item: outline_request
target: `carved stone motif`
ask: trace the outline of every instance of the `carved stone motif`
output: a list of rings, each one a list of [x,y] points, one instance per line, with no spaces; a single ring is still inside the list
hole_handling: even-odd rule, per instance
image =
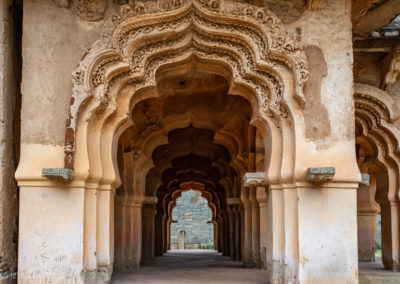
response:
[[[294,74],[296,86],[295,97],[302,107],[304,103],[303,85],[308,75],[306,57],[297,39],[292,39],[286,34],[285,27],[276,15],[266,9],[244,3],[214,0],[194,0],[190,1],[176,0],[133,1],[121,6],[120,13],[109,18],[103,27],[101,39],[94,44],[73,75],[73,97],[67,131],[75,133],[76,119],[82,103],[93,96],[99,101],[95,111],[102,113],[111,105],[115,104],[119,87],[123,85],[129,85],[135,92],[143,87],[155,86],[155,75],[160,67],[170,64],[191,56],[196,56],[210,61],[221,62],[230,66],[233,79],[241,82],[257,92],[261,116],[272,121],[276,127],[280,128],[280,120],[288,117],[288,113],[283,103],[283,84],[279,76],[273,70],[276,63],[288,66]],[[71,160],[74,147],[72,142],[66,140],[66,161]],[[86,7],[99,12],[104,6],[96,7],[85,1]],[[105,79],[105,73],[114,75]]]
[[[399,77],[400,73],[400,46],[397,46],[392,52],[387,59],[390,62],[388,62],[383,82],[383,87],[385,91],[390,92],[393,86]]]
[[[314,168],[308,168],[306,175],[306,181],[313,183],[322,183],[332,181],[335,174],[335,168],[331,167],[316,167]]]
[[[51,180],[60,180],[71,181],[73,178],[73,172],[71,169],[61,168],[43,168],[42,171],[42,177],[45,177]]]
[[[84,20],[89,21],[97,21],[102,19],[107,5],[107,0],[72,0],[72,11],[78,15],[78,16]]]
[[[249,173],[245,173],[243,177],[243,182],[244,186],[266,186],[267,184],[267,183],[264,176],[264,172],[247,172]]]

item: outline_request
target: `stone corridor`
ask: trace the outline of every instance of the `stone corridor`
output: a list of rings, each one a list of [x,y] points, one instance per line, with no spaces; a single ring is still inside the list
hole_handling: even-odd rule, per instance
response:
[[[132,272],[115,272],[112,279],[112,284],[139,283],[150,283],[154,284],[161,283],[205,283],[209,284],[214,283],[248,283],[265,283],[266,275],[266,270],[244,268],[241,262],[233,261],[214,250],[171,250],[160,257],[156,257],[153,261],[149,261],[142,264],[140,268]]]

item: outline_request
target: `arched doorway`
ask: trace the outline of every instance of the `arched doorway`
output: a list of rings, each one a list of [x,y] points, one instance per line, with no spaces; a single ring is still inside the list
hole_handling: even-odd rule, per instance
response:
[[[355,87],[356,127],[356,150],[360,170],[365,176],[365,181],[358,190],[359,261],[364,262],[374,262],[377,248],[377,214],[381,214],[382,256],[382,263],[386,270],[398,271],[399,252],[400,246],[399,229],[399,157],[398,153],[399,137],[396,125],[400,115],[396,102],[384,91],[374,86],[357,83]]]
[[[117,141],[132,124],[129,114],[145,99],[160,97],[159,87],[164,77],[189,74],[196,68],[201,73],[218,75],[226,81],[227,93],[240,95],[250,102],[252,111],[251,122],[261,134],[265,149],[265,178],[271,185],[294,182],[294,130],[300,127],[302,119],[293,120],[299,113],[291,110],[300,108],[303,98],[301,86],[306,76],[306,63],[304,55],[293,40],[288,38],[279,19],[268,11],[243,5],[244,22],[233,23],[228,11],[234,12],[237,7],[228,2],[213,1],[208,4],[195,1],[182,3],[178,1],[170,12],[146,14],[141,7],[125,7],[118,18],[111,18],[105,29],[103,39],[98,42],[83,60],[75,73],[74,100],[71,107],[70,126],[67,130],[66,143],[66,167],[73,167],[77,178],[84,178],[88,184],[97,184],[97,188],[103,188],[95,201],[94,207],[100,208],[95,219],[92,214],[86,214],[85,225],[97,223],[96,232],[107,230],[111,234],[98,237],[94,232],[85,236],[86,247],[96,239],[98,243],[96,261],[89,249],[85,258],[93,267],[87,271],[101,270],[110,273],[113,261],[112,246],[112,223],[99,223],[94,220],[111,218],[113,210],[113,188],[118,187],[121,179],[116,165],[117,155]],[[167,131],[155,128],[142,135],[141,146],[131,150],[134,161],[134,175],[128,183],[133,185],[127,199],[130,214],[133,218],[130,224],[131,228],[140,228],[142,204],[146,199],[146,177],[154,162],[151,158],[155,148],[165,143],[170,129],[187,126],[187,121],[175,118]],[[243,233],[244,245],[243,255],[251,263],[253,247],[258,246],[251,240],[256,239],[251,230],[251,207],[256,195],[240,191],[242,200],[248,224]],[[255,171],[254,155],[250,155],[250,161],[232,156],[238,177],[237,186],[242,186],[241,177],[247,171]],[[140,245],[141,230],[133,230],[133,238],[139,242],[132,246],[134,266],[139,264],[141,256]],[[236,146],[229,134],[222,132],[217,139],[231,151],[244,150]],[[297,252],[286,256],[292,260],[290,277],[295,277]],[[281,261],[274,261],[277,252],[271,251],[265,262],[277,265],[284,265]],[[270,202],[282,202],[280,191],[271,191]],[[282,269],[271,268],[271,278],[282,277],[273,273]],[[286,241],[290,242],[294,235],[286,235]],[[273,214],[270,218],[280,218]],[[229,241],[225,236],[226,247]]]
[[[75,174],[72,183],[46,183],[49,187],[74,188],[74,199],[64,196],[64,200],[77,206],[71,219],[71,247],[60,261],[66,268],[74,258],[76,265],[68,271],[68,278],[81,281],[109,281],[115,264],[126,251],[131,263],[136,267],[140,262],[144,210],[146,218],[151,219],[159,205],[161,214],[155,214],[154,223],[162,232],[162,237],[168,234],[168,220],[164,215],[169,214],[174,193],[178,192],[182,183],[194,181],[203,184],[216,208],[215,225],[218,229],[218,248],[236,259],[241,259],[249,266],[266,266],[270,282],[319,281],[332,271],[331,279],[338,282],[357,278],[356,271],[355,218],[349,218],[334,230],[320,230],[326,223],[335,222],[344,214],[353,212],[359,174],[354,162],[353,138],[336,143],[332,151],[306,139],[302,107],[304,106],[303,85],[307,77],[307,62],[298,39],[288,36],[281,21],[270,11],[246,4],[215,1],[173,1],[173,5],[143,5],[138,3],[122,7],[120,13],[109,18],[103,29],[102,36],[85,55],[73,75],[73,93],[65,138],[65,159],[62,173]],[[225,90],[219,95],[241,99],[240,108],[249,106],[248,116],[243,126],[246,131],[216,127],[209,120],[177,117],[158,126],[153,120],[150,101],[163,98],[160,87],[166,79],[178,84],[171,89],[175,92],[194,74],[214,79],[212,84],[203,86],[203,94],[208,87],[224,86]],[[193,131],[211,133],[206,154],[188,153],[178,157],[168,156],[162,147],[178,136],[177,132]],[[337,166],[335,179],[322,184],[306,178],[307,168]],[[135,117],[139,114],[155,126],[141,130],[140,139],[132,143],[131,129],[141,125],[135,123]],[[167,237],[158,238],[154,235],[154,253],[159,253],[168,248]],[[35,261],[25,246],[26,258],[21,258],[21,267],[27,267]],[[220,161],[206,156],[215,153],[223,157],[225,151],[230,155]],[[347,243],[338,251],[336,241],[340,234]],[[349,153],[339,163],[332,158],[339,152]],[[21,280],[36,276],[21,271]],[[342,212],[335,205],[340,201],[347,204]],[[22,230],[23,245],[31,232]],[[188,177],[180,165],[191,165]],[[128,249],[120,249],[126,240],[130,240]],[[30,196],[25,194],[21,200],[25,204]],[[317,215],[324,211],[324,223]],[[26,220],[27,211],[23,211],[21,220]],[[311,241],[316,234],[320,241],[315,243]],[[229,172],[228,178],[224,179],[223,172]],[[321,205],[328,198],[332,203]],[[338,257],[330,257],[333,250]],[[141,106],[145,112],[137,111]],[[177,80],[177,75],[185,80]]]

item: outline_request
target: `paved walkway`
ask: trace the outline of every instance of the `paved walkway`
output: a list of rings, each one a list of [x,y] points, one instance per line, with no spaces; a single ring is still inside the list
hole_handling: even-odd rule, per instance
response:
[[[396,284],[400,283],[400,272],[392,272],[384,269],[383,265],[380,259],[375,262],[359,262],[359,284]]]
[[[237,284],[266,283],[266,271],[257,269],[247,269],[242,266],[241,262],[233,261],[217,252],[213,250],[172,250],[160,257],[155,258],[153,261],[145,263],[137,270],[130,272],[117,272],[113,274],[112,283],[117,284],[133,283],[172,284],[188,284],[199,283],[212,284],[220,283]],[[396,273],[384,270],[382,263],[380,261],[371,263],[359,263],[359,284],[383,284],[400,283],[400,273]]]
[[[113,274],[112,283],[116,284],[131,283],[150,283],[154,284],[163,283],[180,284],[203,283],[207,284],[222,283],[244,283],[248,284],[253,283],[266,283],[266,271],[258,269],[247,269],[243,267],[241,262],[236,261],[232,261],[228,258],[213,250],[187,250],[181,251],[177,250],[173,250],[150,262],[142,264],[140,268],[132,272],[117,272]]]

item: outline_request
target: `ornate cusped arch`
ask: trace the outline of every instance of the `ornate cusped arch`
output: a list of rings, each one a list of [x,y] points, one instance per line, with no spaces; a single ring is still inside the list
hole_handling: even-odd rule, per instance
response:
[[[398,121],[400,113],[397,103],[384,91],[376,87],[364,84],[355,83],[355,92],[354,96],[355,104],[356,140],[359,166],[363,170],[373,174],[376,181],[376,187],[375,200],[381,205],[382,228],[398,228],[399,224],[397,216],[400,202],[400,159],[399,144],[400,138],[398,126]],[[382,239],[384,239],[383,252],[383,262],[386,269],[398,270],[398,249],[400,241],[396,230],[384,230],[382,232]]]
[[[270,11],[252,5],[213,0],[207,1],[198,0],[178,1],[161,1],[122,6],[119,14],[111,16],[104,26],[101,37],[86,54],[73,74],[73,92],[65,139],[65,167],[75,169],[77,177],[96,183],[107,183],[113,186],[118,186],[118,174],[114,166],[116,162],[116,141],[121,133],[132,123],[130,114],[135,104],[141,100],[158,95],[156,91],[157,75],[174,65],[188,65],[195,64],[228,79],[230,86],[229,93],[242,95],[249,100],[253,108],[253,124],[264,125],[275,148],[268,159],[270,163],[283,159],[294,160],[294,150],[283,153],[285,147],[294,148],[294,137],[290,137],[294,123],[289,122],[295,115],[292,110],[295,100],[301,107],[304,103],[303,84],[307,78],[307,64],[305,54],[300,48],[299,42],[289,37],[282,22]],[[270,170],[272,174],[279,177],[280,165]],[[286,167],[293,167],[293,163],[286,163]]]

